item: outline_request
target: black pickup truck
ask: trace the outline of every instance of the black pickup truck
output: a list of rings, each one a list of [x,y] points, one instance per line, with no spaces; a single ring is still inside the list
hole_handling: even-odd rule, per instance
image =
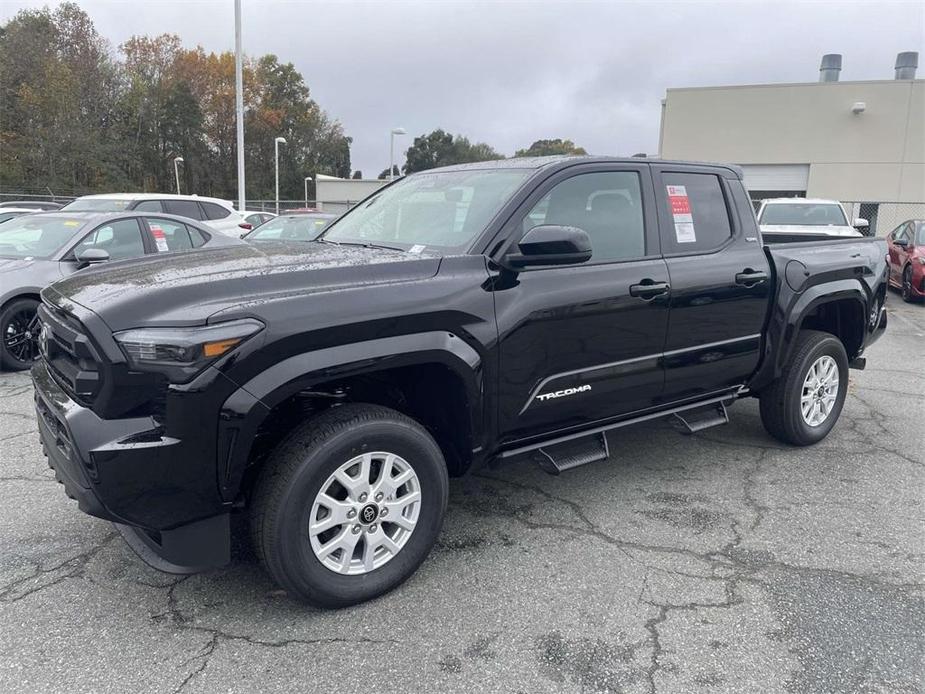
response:
[[[42,293],[40,356],[32,371],[40,436],[51,467],[83,511],[114,522],[142,559],[163,570],[188,573],[228,562],[231,514],[248,513],[256,551],[271,575],[292,595],[321,606],[342,606],[372,598],[402,583],[423,562],[438,536],[447,503],[448,477],[527,454],[553,473],[609,457],[604,432],[652,418],[672,416],[689,432],[727,422],[726,407],[740,397],[759,397],[762,420],[773,437],[798,446],[816,443],[830,432],[845,402],[849,367],[864,368],[863,351],[886,327],[887,247],[882,239],[865,238],[764,246],[740,172],[733,167],[652,160],[584,157],[512,160],[450,167],[412,175],[383,188],[338,220],[316,241],[254,244],[115,263],[61,280]]]

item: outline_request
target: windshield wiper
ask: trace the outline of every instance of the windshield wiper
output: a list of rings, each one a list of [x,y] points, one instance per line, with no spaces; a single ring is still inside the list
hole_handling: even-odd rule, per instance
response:
[[[375,248],[393,250],[403,252],[407,252],[403,248],[381,244],[374,244],[369,242],[349,241],[332,241],[328,240],[327,243],[333,243],[337,245],[354,246],[358,246],[366,248]]]

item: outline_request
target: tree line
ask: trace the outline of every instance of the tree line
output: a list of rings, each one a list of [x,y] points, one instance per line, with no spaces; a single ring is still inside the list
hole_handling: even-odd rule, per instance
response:
[[[113,51],[83,10],[69,2],[54,9],[22,10],[0,29],[0,186],[67,195],[106,191],[174,191],[174,157],[184,158],[179,170],[182,191],[231,199],[237,197],[234,53],[206,53],[201,47],[185,49],[176,35],[134,36]],[[280,135],[288,141],[280,150],[280,188],[282,197],[302,198],[303,176],[316,172],[345,177],[350,176],[350,140],[339,123],[328,116],[312,98],[302,76],[291,63],[283,63],[273,54],[244,61],[245,153],[247,197],[272,198],[274,189],[273,142]]]
[[[174,192],[174,158],[183,157],[179,170],[181,191],[230,199],[237,198],[235,84],[234,53],[183,48],[178,35],[134,36],[115,49],[97,32],[89,16],[75,3],[66,2],[54,9],[22,10],[0,28],[0,187],[27,192],[67,195],[119,191]],[[292,199],[302,198],[304,176],[319,173],[347,178],[351,176],[350,139],[339,122],[327,115],[311,97],[308,85],[294,66],[270,54],[245,60],[243,74],[245,114],[245,160],[248,199],[274,197],[274,139],[280,135],[288,141],[280,149],[280,196]],[[401,171],[406,174],[445,165],[505,158],[490,145],[438,129],[414,138]],[[538,140],[513,156],[587,153],[568,139]],[[378,177],[389,177],[387,168]]]

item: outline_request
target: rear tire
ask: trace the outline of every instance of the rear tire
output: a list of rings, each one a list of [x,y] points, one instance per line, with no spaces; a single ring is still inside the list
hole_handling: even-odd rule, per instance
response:
[[[29,327],[34,320],[39,302],[28,297],[14,300],[5,306],[0,313],[0,367],[6,370],[19,371],[31,368],[34,360],[34,337],[29,332]]]
[[[848,359],[842,342],[829,333],[808,330],[799,332],[791,357],[777,380],[760,394],[760,413],[763,424],[768,433],[780,441],[798,446],[806,446],[816,443],[826,437],[836,423],[846,398],[848,381]],[[811,377],[810,369],[815,369]]]
[[[251,506],[251,530],[256,553],[271,576],[292,596],[319,607],[342,607],[372,599],[398,586],[414,573],[430,552],[440,532],[447,504],[448,486],[447,466],[439,446],[420,424],[394,410],[375,405],[349,404],[332,408],[295,429],[271,455],[258,480]],[[409,479],[392,490],[385,479]],[[331,527],[320,532],[316,529],[330,520]],[[416,491],[418,500],[409,503]],[[339,547],[329,552],[328,545]]]

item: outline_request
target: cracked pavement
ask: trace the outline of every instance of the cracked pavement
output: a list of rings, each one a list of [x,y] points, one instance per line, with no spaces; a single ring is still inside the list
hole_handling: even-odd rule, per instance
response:
[[[808,450],[781,446],[763,431],[754,399],[735,404],[729,424],[685,438],[664,420],[618,431],[609,437],[611,460],[549,477],[528,459],[452,482],[448,516],[437,548],[416,575],[392,594],[355,608],[324,612],[296,604],[267,579],[239,531],[233,563],[221,571],[181,578],[158,573],[141,564],[108,524],[80,513],[51,476],[38,445],[28,375],[0,373],[0,692],[289,692],[296,691],[675,692],[921,692],[925,681],[925,306],[907,305],[890,295],[888,333],[869,350],[867,371],[852,371],[848,399],[839,423],[827,439]]]

